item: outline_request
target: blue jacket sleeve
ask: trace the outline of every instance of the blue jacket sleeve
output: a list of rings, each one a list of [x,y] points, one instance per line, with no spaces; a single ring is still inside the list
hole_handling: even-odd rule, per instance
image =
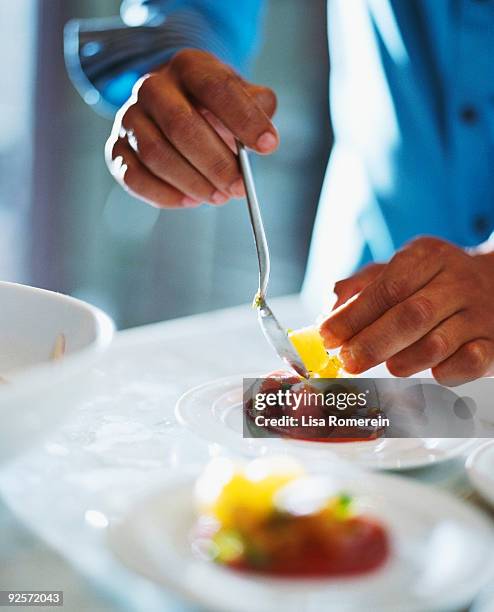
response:
[[[104,115],[111,116],[128,99],[133,86],[140,76],[164,63],[177,51],[183,48],[196,48],[209,51],[241,72],[245,71],[254,52],[263,8],[264,0],[123,0],[120,18],[73,20],[67,23],[64,37],[66,66],[73,83],[86,102]]]

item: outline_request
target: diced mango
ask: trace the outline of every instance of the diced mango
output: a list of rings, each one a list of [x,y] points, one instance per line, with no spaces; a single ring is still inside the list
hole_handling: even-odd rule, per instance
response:
[[[329,355],[324,346],[323,340],[316,326],[309,326],[297,330],[289,331],[288,337],[296,349],[309,373],[312,377],[333,378],[337,377],[342,366],[338,357]]]
[[[322,378],[336,378],[342,375],[341,371],[343,367],[342,361],[335,355],[329,357],[329,360],[326,366],[317,373],[317,377]]]
[[[236,473],[224,486],[210,509],[210,513],[219,521],[223,528],[231,529],[236,528],[251,529],[273,512],[274,496],[281,487],[294,479],[296,475],[282,474],[272,474],[258,481],[252,481],[241,473]]]
[[[309,326],[297,330],[289,331],[288,337],[298,352],[306,368],[311,372],[318,372],[327,365],[329,358],[318,330],[316,326]]]

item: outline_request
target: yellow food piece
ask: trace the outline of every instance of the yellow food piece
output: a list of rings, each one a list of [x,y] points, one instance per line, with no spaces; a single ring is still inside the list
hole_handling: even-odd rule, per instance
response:
[[[217,519],[223,529],[243,529],[248,530],[253,528],[264,520],[272,513],[274,503],[273,499],[277,491],[286,484],[294,479],[297,475],[281,474],[274,474],[253,482],[242,473],[235,473],[229,481],[224,485],[215,501],[209,509],[212,516]]]
[[[264,299],[261,296],[259,292],[257,292],[253,298],[252,307],[258,309],[262,307],[264,303]]]
[[[315,375],[321,378],[336,378],[342,375],[341,371],[343,367],[342,363],[338,356],[334,355],[335,356],[329,356],[328,364]]]
[[[311,377],[332,378],[338,377],[342,365],[338,357],[329,355],[324,346],[323,340],[316,326],[309,326],[297,330],[289,331],[288,336],[301,358]]]
[[[278,509],[277,495],[284,487],[304,478],[303,472],[275,472],[253,481],[244,470],[236,470],[231,477],[218,491],[217,495],[208,508],[203,508],[203,512],[216,519],[223,533],[228,535],[228,548],[234,545],[238,548],[234,541],[230,541],[236,533],[253,533],[271,517]],[[328,498],[325,503],[313,512],[329,519],[344,520],[351,515],[351,498],[343,493]]]
[[[310,326],[289,332],[288,337],[298,352],[304,364],[309,371],[314,372],[318,372],[327,365],[329,358],[318,330],[315,326]]]

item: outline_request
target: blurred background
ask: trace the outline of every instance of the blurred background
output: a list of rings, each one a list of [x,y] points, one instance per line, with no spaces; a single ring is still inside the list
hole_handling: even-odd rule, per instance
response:
[[[18,0],[0,3],[0,74],[3,86],[0,92],[0,279],[27,283],[79,296],[105,309],[121,328],[182,316],[250,301],[257,288],[257,265],[245,202],[238,201],[221,208],[204,207],[187,211],[158,211],[131,198],[110,179],[103,158],[103,147],[112,124],[85,105],[68,79],[63,58],[63,27],[70,18],[91,18],[119,15],[119,0]],[[279,109],[275,121],[282,137],[280,149],[273,157],[255,159],[255,172],[272,252],[272,296],[298,292],[302,281],[320,188],[331,144],[328,104],[326,21],[326,0],[311,0],[310,12],[297,0],[268,0],[268,9],[260,52],[255,61],[250,79],[270,86],[278,93]]]

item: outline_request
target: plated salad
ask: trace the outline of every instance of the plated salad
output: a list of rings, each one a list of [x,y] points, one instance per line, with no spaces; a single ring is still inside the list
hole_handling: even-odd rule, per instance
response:
[[[356,575],[374,571],[385,563],[390,553],[390,540],[388,528],[378,519],[358,510],[358,501],[345,491],[321,492],[320,481],[305,474],[299,466],[293,463],[277,465],[258,459],[241,469],[228,460],[220,459],[211,464],[197,484],[198,519],[191,537],[192,546],[197,555],[234,570],[282,578],[317,578]]]
[[[282,371],[269,373],[265,378],[255,380],[252,386],[244,389],[243,409],[244,413],[244,432],[248,431],[252,437],[282,437],[315,442],[355,442],[375,440],[385,435],[388,422],[383,411],[369,400],[369,396],[349,381],[337,382],[304,380],[297,375]],[[265,398],[270,396],[272,402],[262,402],[262,412],[259,411],[259,398]]]

